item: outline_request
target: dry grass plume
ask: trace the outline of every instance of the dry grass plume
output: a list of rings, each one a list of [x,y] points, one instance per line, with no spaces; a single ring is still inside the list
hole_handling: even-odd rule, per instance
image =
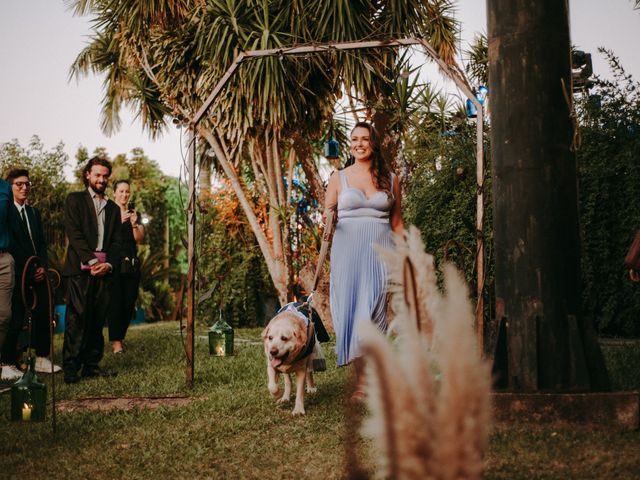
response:
[[[473,327],[474,315],[466,284],[460,273],[451,264],[444,267],[444,292],[437,287],[433,258],[425,253],[418,229],[412,226],[406,238],[398,238],[396,248],[382,253],[391,269],[390,277],[393,286],[394,328],[398,336],[391,342],[370,325],[362,331],[362,351],[366,361],[369,381],[367,401],[371,414],[362,431],[372,437],[381,454],[376,456],[379,460],[379,471],[385,478],[404,479],[481,479],[490,425],[490,368],[479,356]]]

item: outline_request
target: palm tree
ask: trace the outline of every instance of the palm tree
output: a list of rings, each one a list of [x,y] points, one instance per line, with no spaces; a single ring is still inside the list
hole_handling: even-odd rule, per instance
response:
[[[118,113],[122,105],[133,106],[152,135],[159,134],[173,114],[191,117],[240,52],[268,48],[283,48],[302,43],[389,38],[413,35],[429,39],[444,60],[452,62],[455,52],[456,25],[451,15],[452,0],[327,1],[323,0],[160,0],[151,1],[71,0],[76,13],[93,16],[95,35],[73,64],[70,72],[77,76],[92,71],[106,74],[102,126],[107,132],[119,126]],[[273,57],[257,59],[241,65],[200,124],[198,133],[208,142],[216,154],[214,165],[228,178],[240,202],[263,254],[281,301],[290,296],[291,263],[287,257],[289,240],[288,219],[292,212],[282,177],[290,178],[294,164],[301,164],[316,197],[322,197],[322,184],[313,158],[318,152],[313,146],[326,130],[338,99],[345,91],[367,108],[373,121],[385,131],[389,152],[396,153],[398,141],[391,112],[398,110],[393,88],[397,78],[398,53],[391,48],[305,57]],[[267,221],[262,222],[254,210],[252,199],[256,195],[267,195],[270,206]]]
[[[467,62],[465,69],[471,80],[472,80],[479,85],[488,85],[488,46],[486,34],[477,34],[469,49],[465,51]]]

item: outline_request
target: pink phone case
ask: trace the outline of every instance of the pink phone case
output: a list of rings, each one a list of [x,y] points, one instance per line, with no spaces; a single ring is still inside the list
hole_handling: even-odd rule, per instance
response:
[[[98,259],[98,263],[104,263],[106,260],[106,252],[93,252],[94,256]],[[91,265],[83,263],[81,263],[81,270],[85,271],[91,269]]]

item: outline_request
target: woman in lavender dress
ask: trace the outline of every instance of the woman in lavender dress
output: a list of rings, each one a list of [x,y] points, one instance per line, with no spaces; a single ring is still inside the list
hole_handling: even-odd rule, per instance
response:
[[[360,360],[358,326],[363,322],[372,322],[382,331],[386,331],[387,325],[386,311],[387,273],[384,263],[374,249],[376,244],[386,247],[392,246],[391,232],[402,232],[404,228],[401,213],[400,187],[397,179],[381,155],[376,130],[368,123],[363,122],[356,124],[351,133],[351,145],[352,163],[331,177],[327,188],[325,210],[337,210],[337,223],[331,250],[331,268],[330,289],[331,309],[336,338],[336,349],[339,366],[353,363],[356,371],[356,390],[352,400],[359,400],[363,397],[362,386],[364,381],[362,364]]]

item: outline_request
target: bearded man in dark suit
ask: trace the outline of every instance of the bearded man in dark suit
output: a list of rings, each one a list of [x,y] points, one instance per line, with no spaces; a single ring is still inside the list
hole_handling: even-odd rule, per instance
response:
[[[15,272],[16,278],[12,301],[12,325],[2,350],[2,363],[16,364],[18,360],[17,354],[18,336],[24,324],[26,311],[22,296],[22,282],[23,270],[30,257],[37,256],[37,261],[31,263],[24,280],[26,286],[30,286],[35,294],[37,299],[35,308],[32,312],[31,344],[36,354],[35,368],[37,372],[48,373],[61,371],[60,367],[52,364],[48,357],[50,349],[50,325],[47,280],[48,256],[40,212],[28,203],[32,186],[27,169],[15,168],[8,172],[6,179],[11,185],[14,200],[9,225],[11,239],[10,250],[15,262]]]
[[[63,273],[67,280],[67,304],[63,350],[64,379],[66,383],[77,383],[81,377],[111,376],[115,373],[100,368],[99,364],[104,354],[103,328],[108,310],[111,275],[118,266],[120,255],[120,209],[114,202],[106,198],[105,192],[112,169],[110,162],[99,157],[92,157],[83,169],[83,178],[87,188],[83,191],[70,193],[66,200],[64,214],[65,231],[69,242]]]

